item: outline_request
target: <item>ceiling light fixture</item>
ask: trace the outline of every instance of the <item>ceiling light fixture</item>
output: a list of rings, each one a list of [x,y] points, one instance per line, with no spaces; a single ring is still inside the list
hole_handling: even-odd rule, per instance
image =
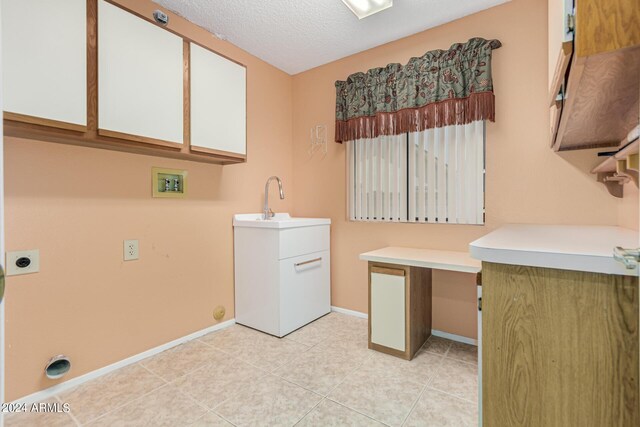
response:
[[[360,20],[374,14],[391,7],[393,4],[393,0],[341,0]]]

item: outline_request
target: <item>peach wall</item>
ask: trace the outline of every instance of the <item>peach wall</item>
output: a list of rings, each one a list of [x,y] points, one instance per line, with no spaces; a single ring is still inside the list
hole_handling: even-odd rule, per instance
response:
[[[247,65],[248,87],[248,164],[220,166],[10,138],[5,140],[7,250],[40,249],[41,273],[11,277],[7,280],[6,309],[6,388],[9,401],[55,384],[43,376],[44,364],[51,356],[62,353],[71,357],[73,368],[66,380],[215,324],[212,314],[214,306],[221,304],[227,308],[225,320],[233,318],[233,267],[232,214],[240,212],[260,212],[265,178],[275,174],[283,178],[286,200],[274,198],[271,202],[275,211],[291,210],[293,201],[292,148],[292,89],[290,76],[171,14],[171,24],[213,49]],[[151,199],[151,166],[186,169],[189,175],[189,194],[185,200]],[[140,239],[140,260],[126,263],[122,261],[124,239]],[[158,7],[147,1],[121,1],[145,14]]]
[[[509,3],[292,77],[171,14],[171,25],[205,45],[248,66],[248,164],[219,166],[9,138],[5,141],[7,250],[41,249],[41,273],[8,278],[6,299],[7,395],[8,401],[56,384],[42,377],[43,365],[50,356],[65,352],[74,362],[70,377],[77,376],[214,324],[212,309],[220,303],[227,308],[226,320],[233,317],[232,213],[260,211],[264,181],[271,174],[282,176],[287,197],[284,201],[272,199],[274,210],[332,218],[332,305],[367,312],[366,263],[357,260],[358,253],[388,245],[464,250],[469,242],[506,222],[601,224],[637,223],[637,190],[635,212],[631,197],[621,202],[611,198],[587,171],[598,159],[589,151],[556,155],[548,147],[546,2],[539,0],[514,0]],[[308,128],[324,122],[332,135],[335,97],[334,81],[356,71],[407,60],[430,49],[443,48],[473,36],[501,39],[503,47],[495,52],[494,70],[497,102],[497,123],[487,125],[487,225],[477,226],[354,223],[346,221],[344,146],[331,143],[326,157],[307,157]],[[475,289],[472,275],[434,272],[434,329],[475,338]],[[152,165],[189,170],[189,197],[183,201],[150,198],[150,172]],[[122,240],[140,239],[140,261],[122,262]],[[158,6],[147,0],[118,0],[123,4],[147,15]]]
[[[367,312],[366,263],[358,260],[359,253],[390,245],[455,250],[466,250],[470,242],[505,223],[614,224],[618,221],[618,202],[587,172],[598,161],[593,150],[556,154],[549,147],[547,2],[539,0],[515,0],[438,27],[337,61],[293,76],[294,105],[293,138],[294,143],[295,215],[327,215],[332,221],[332,305]],[[331,142],[325,159],[317,155],[310,159],[306,153],[309,129],[316,124],[326,123],[329,136],[334,133],[335,80],[345,79],[349,74],[394,62],[405,63],[413,56],[419,56],[430,49],[447,48],[455,42],[463,42],[474,36],[501,39],[503,47],[494,52],[493,70],[496,100],[496,122],[487,124],[486,156],[486,226],[422,224],[375,224],[346,221],[345,146]],[[473,308],[476,290],[471,279],[441,272],[434,280],[434,328],[469,337],[476,337],[476,320]]]
[[[623,192],[624,196],[620,203],[618,211],[618,225],[628,228],[638,230],[640,229],[640,218],[639,214],[640,206],[639,192],[637,187],[632,183],[628,183],[624,185]]]

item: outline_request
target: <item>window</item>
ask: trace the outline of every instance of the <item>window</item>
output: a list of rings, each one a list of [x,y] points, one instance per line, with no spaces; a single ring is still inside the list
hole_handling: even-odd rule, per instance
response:
[[[349,216],[351,220],[360,221],[415,222],[431,223],[484,224],[484,121],[476,121],[469,124],[450,126],[405,134],[352,141],[347,142],[349,168]]]

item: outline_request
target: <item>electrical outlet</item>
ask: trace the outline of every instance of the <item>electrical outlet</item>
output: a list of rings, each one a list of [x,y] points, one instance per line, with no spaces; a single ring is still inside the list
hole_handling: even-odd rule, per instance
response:
[[[7,252],[6,259],[7,276],[19,275],[39,272],[39,250],[29,250],[25,251],[19,251]]]
[[[131,260],[135,260],[139,259],[139,247],[138,240],[124,240],[124,260],[126,261]]]

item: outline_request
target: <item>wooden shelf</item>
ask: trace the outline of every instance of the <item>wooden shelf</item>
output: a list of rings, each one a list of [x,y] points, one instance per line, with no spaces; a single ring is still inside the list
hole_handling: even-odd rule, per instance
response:
[[[167,147],[149,143],[137,142],[125,139],[109,137],[100,134],[95,130],[89,130],[85,132],[79,132],[63,129],[59,129],[4,119],[4,136],[80,146],[111,150],[131,153],[199,162],[224,165],[241,163],[246,162],[246,156],[238,156],[234,154],[228,154],[218,153],[214,156],[191,152],[187,144],[180,148]]]
[[[639,137],[640,131],[640,125],[637,125],[620,144],[617,152],[607,158],[591,170],[591,173],[596,174],[598,181],[604,183],[611,194],[616,197],[623,197],[622,189],[624,184],[631,182],[638,186],[639,153],[640,141]]]

